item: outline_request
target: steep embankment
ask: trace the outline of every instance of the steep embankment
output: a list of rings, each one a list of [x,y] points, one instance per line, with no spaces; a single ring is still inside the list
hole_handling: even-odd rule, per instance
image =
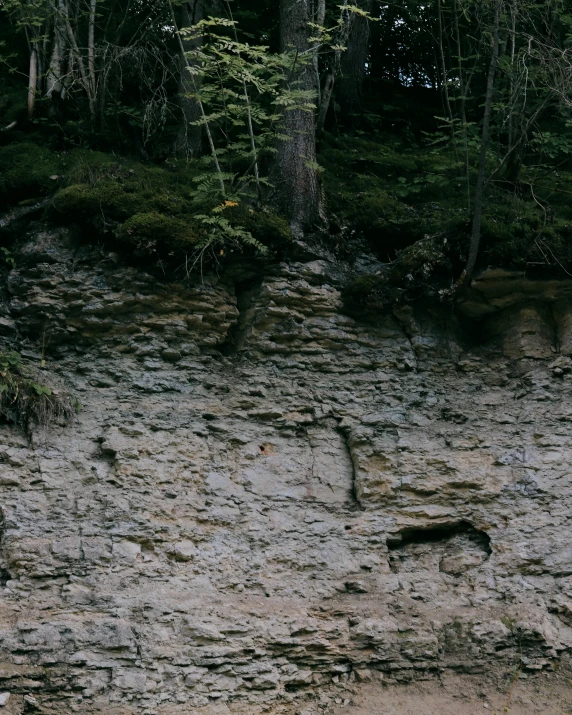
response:
[[[178,286],[120,264],[114,256],[76,245],[69,232],[34,228],[15,249],[16,267],[8,276],[0,330],[33,358],[43,341],[48,351],[48,368],[80,398],[83,409],[74,425],[33,432],[31,440],[13,426],[0,425],[0,506],[3,512],[0,681],[11,712],[152,713],[226,712],[224,702],[245,712],[333,712],[369,696],[361,712],[373,712],[376,685],[480,673],[471,683],[521,676],[537,676],[549,695],[554,682],[554,712],[566,712],[563,677],[572,647],[572,549],[570,545],[572,417],[572,282],[535,283],[492,271],[480,280],[458,315],[406,308],[367,327],[342,314],[337,265],[325,259],[278,265],[256,282],[239,273]],[[406,706],[386,696],[382,704],[402,714]],[[472,347],[460,337],[470,327]]]

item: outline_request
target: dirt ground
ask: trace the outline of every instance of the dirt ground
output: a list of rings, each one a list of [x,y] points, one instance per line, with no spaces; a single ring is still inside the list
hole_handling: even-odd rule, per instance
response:
[[[572,679],[552,674],[530,681],[521,679],[497,688],[483,686],[477,679],[457,677],[451,677],[438,682],[424,682],[413,685],[382,688],[378,685],[368,685],[360,686],[357,693],[345,696],[344,701],[351,700],[346,704],[336,704],[326,712],[337,715],[482,715],[487,713],[499,715],[572,715]],[[341,693],[336,699],[342,698]]]
[[[259,709],[244,706],[228,709],[222,703],[217,710],[206,710],[204,715],[225,715],[229,714],[252,715],[266,713],[270,715],[487,715],[572,715],[572,675],[550,673],[531,678],[484,683],[482,676],[443,676],[440,680],[424,681],[407,685],[385,685],[381,683],[353,683],[333,688],[318,694],[312,702],[301,699],[294,703],[263,707]]]

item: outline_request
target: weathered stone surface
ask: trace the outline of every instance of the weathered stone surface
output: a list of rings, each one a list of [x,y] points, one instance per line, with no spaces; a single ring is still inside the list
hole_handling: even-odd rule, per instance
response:
[[[322,261],[279,265],[239,298],[231,277],[176,286],[97,257],[58,231],[26,242],[9,281],[11,316],[25,339],[46,337],[49,368],[81,398],[82,410],[74,425],[33,432],[30,439],[9,425],[0,425],[0,506],[3,518],[0,564],[0,688],[11,695],[16,713],[37,706],[56,713],[230,713],[235,706],[252,715],[272,704],[280,712],[305,712],[305,697],[353,683],[411,681],[446,672],[515,671],[530,675],[566,666],[572,645],[572,551],[568,539],[572,494],[569,475],[572,456],[572,370],[557,350],[569,320],[557,290],[554,309],[545,290],[538,305],[529,285],[517,301],[498,287],[490,340],[463,344],[459,323],[415,309],[380,318],[376,326],[360,325],[343,314],[339,287]],[[339,705],[325,696],[322,712]]]

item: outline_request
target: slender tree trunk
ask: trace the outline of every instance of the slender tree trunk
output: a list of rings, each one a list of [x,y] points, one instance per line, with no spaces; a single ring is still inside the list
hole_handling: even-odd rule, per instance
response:
[[[495,13],[493,31],[493,43],[491,60],[488,74],[481,142],[481,146],[474,203],[474,212],[470,248],[468,261],[465,269],[463,281],[465,285],[472,278],[478,255],[480,245],[485,183],[486,160],[489,143],[490,127],[494,89],[499,53],[499,38],[500,8],[501,0],[495,0]]]
[[[52,3],[53,21],[53,42],[51,54],[45,82],[45,94],[51,101],[51,112],[57,112],[58,106],[65,93],[65,88],[63,80],[63,67],[64,53],[66,45],[66,32],[65,25],[63,21],[62,0]]]
[[[74,60],[77,64],[81,79],[81,83],[88,98],[89,109],[92,128],[95,128],[96,112],[94,89],[91,82],[89,67],[89,51],[88,54],[88,64],[87,68],[80,50],[76,36],[70,20],[68,7],[62,1],[62,17],[70,47],[70,64]]]
[[[97,92],[95,56],[95,20],[96,16],[97,0],[90,0],[90,4],[88,26],[88,66],[90,89],[93,98],[95,99]]]
[[[57,20],[54,32],[54,42],[50,59],[50,62],[46,79],[46,96],[55,101],[57,96],[61,95],[63,88],[62,79],[62,52],[63,48],[60,35],[57,28]]]
[[[458,160],[458,156],[456,140],[456,133],[453,121],[453,115],[450,98],[449,83],[445,53],[445,48],[444,44],[445,40],[442,3],[442,0],[437,0],[439,39],[438,45],[439,47],[439,56],[442,79],[444,105],[447,117],[450,127],[452,144],[456,159]]]
[[[193,96],[197,89],[197,77],[192,77],[188,69],[188,60],[182,55],[180,61],[179,90],[179,100],[182,113],[182,124],[177,138],[175,150],[179,156],[190,157],[196,157],[200,155],[202,150],[202,127],[196,124],[201,118],[201,109],[198,100]],[[181,7],[181,27],[186,28],[194,25],[204,19],[204,0],[190,0]],[[182,51],[186,53],[198,49],[202,43],[202,38],[196,38],[182,37]]]
[[[318,104],[318,116],[316,128],[318,136],[323,131],[330,105],[337,76],[342,73],[342,51],[338,49],[334,52],[334,56],[332,66],[325,80],[323,91],[320,92],[320,96]],[[351,12],[342,8],[340,22],[341,32],[337,44],[347,47],[350,42],[350,37],[353,25],[356,20],[356,16]]]
[[[250,144],[252,160],[252,164],[254,172],[257,191],[258,200],[262,202],[262,191],[260,171],[258,150],[254,128],[252,106],[246,82],[242,77],[243,96],[247,110],[247,119],[246,121]],[[235,22],[229,0],[225,0],[226,9],[230,20]],[[238,46],[239,41],[236,26],[233,26],[233,32],[235,40]]]
[[[333,72],[329,72],[326,78],[321,94],[321,98],[316,125],[316,131],[318,136],[323,132],[331,101],[335,84],[335,75]]]
[[[317,4],[316,19],[316,23],[321,27],[323,27],[325,23],[326,13],[326,0],[318,0]]]
[[[326,0],[317,0],[316,12],[314,22],[321,28],[325,27],[326,9]],[[318,52],[314,52],[313,62],[316,75],[316,82],[318,90],[318,94],[317,103],[318,107],[321,107],[323,102],[322,98],[321,85],[319,59]]]
[[[280,131],[288,138],[278,142],[274,180],[276,191],[275,202],[278,209],[287,217],[294,232],[298,234],[322,221],[322,203],[316,165],[315,112],[296,109],[286,110]],[[280,0],[280,30],[281,50],[285,52],[295,50],[295,56],[289,80],[290,87],[311,91],[317,97],[318,89],[314,64],[308,55],[311,50],[309,39],[311,30],[309,24],[313,18],[311,0]],[[302,56],[310,61],[301,61]]]
[[[508,133],[508,148],[510,152],[513,146],[514,134],[514,113],[513,108],[515,83],[514,82],[515,61],[516,53],[516,9],[514,3],[511,6],[511,36],[510,40],[511,44],[511,59],[510,66],[509,89],[509,105],[510,111]]]
[[[32,45],[32,49],[30,53],[29,74],[28,101],[28,119],[30,120],[34,117],[38,78],[38,56],[36,47]]]
[[[370,24],[368,19],[356,13],[351,20],[351,26],[347,43],[347,50],[341,55],[341,72],[338,84],[337,98],[340,108],[340,117],[343,124],[348,128],[352,130],[358,129],[363,115],[362,96],[363,84],[366,72],[366,66],[370,50]],[[368,12],[372,11],[373,0],[363,0],[359,5]]]
[[[226,192],[223,175],[212,133],[211,133],[204,106],[200,98],[196,99],[200,114],[200,117],[203,121],[211,155],[217,176],[220,192],[224,196]],[[168,0],[171,17],[175,31],[182,59],[185,64],[191,83],[191,88],[194,94],[197,95],[197,89],[193,75],[188,71],[191,67],[185,52],[182,38],[180,34],[172,2]]]
[[[468,88],[465,84],[461,38],[459,23],[459,15],[458,0],[454,0],[453,5],[453,15],[455,38],[457,57],[457,64],[459,79],[459,108],[462,130],[465,172],[467,185],[467,209],[470,216],[472,202],[471,193],[470,170],[470,163],[468,143],[468,130],[466,108],[466,103]]]

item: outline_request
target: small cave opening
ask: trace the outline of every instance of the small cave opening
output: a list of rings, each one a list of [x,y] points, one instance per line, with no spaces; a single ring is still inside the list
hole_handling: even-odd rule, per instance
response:
[[[492,551],[490,538],[486,532],[477,529],[466,520],[453,523],[436,525],[423,528],[407,528],[393,535],[387,542],[389,552],[388,556],[390,569],[395,573],[438,572],[458,577],[473,569],[481,566],[490,558]]]
[[[406,528],[395,534],[392,534],[387,540],[387,545],[390,551],[399,549],[411,544],[420,544],[447,541],[455,536],[462,535],[476,545],[480,546],[489,556],[492,554],[491,539],[485,531],[476,529],[473,525],[465,520],[448,524],[441,524],[420,528]]]

